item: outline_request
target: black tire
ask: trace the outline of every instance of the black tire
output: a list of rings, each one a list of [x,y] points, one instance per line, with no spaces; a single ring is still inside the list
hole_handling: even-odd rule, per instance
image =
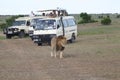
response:
[[[7,39],[11,39],[13,37],[11,35],[7,34],[6,33],[6,37]]]
[[[25,32],[24,31],[20,31],[19,36],[19,38],[24,38],[25,36]]]
[[[48,45],[51,46],[51,42],[48,42]]]
[[[33,42],[33,37],[32,36],[30,37]]]
[[[75,34],[72,34],[70,41],[69,39],[70,43],[71,43],[75,42],[76,36],[75,38]]]
[[[38,46],[42,46],[42,43],[38,43]]]

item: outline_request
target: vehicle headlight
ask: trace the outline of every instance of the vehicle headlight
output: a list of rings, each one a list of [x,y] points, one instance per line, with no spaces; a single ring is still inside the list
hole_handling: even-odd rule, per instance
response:
[[[17,31],[20,29],[16,28],[13,30]]]
[[[29,30],[29,34],[33,34],[33,30]]]
[[[6,27],[4,30],[3,28],[3,33],[5,34],[7,32]]]

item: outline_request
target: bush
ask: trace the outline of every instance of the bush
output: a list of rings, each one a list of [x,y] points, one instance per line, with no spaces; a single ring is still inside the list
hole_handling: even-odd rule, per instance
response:
[[[103,18],[103,16],[98,16],[99,19]]]
[[[12,18],[6,19],[6,23],[4,23],[0,24],[0,29],[3,29],[7,27],[12,26],[12,25],[16,18],[20,17],[24,17],[24,15],[18,15],[14,16],[10,17]]]
[[[85,23],[87,23],[91,21],[91,16],[86,13],[81,13],[80,16],[82,18],[82,22]]]
[[[116,18],[120,18],[120,15],[117,15]]]
[[[88,23],[99,22],[95,20],[92,20],[88,22],[84,21],[86,20],[82,20],[77,23],[79,24]]]
[[[81,13],[80,16],[82,19],[82,20],[78,22],[78,24],[87,23],[98,22],[96,21],[91,19],[91,16],[86,13]]]
[[[21,17],[21,15],[17,15],[19,16],[13,16],[10,18],[6,20],[6,25],[8,26],[12,26],[12,25],[16,18]]]
[[[0,30],[3,30],[7,25],[5,23],[1,23],[3,24],[0,24]]]
[[[107,18],[105,18],[101,20],[101,24],[106,25],[107,25],[111,24],[111,20],[108,16]]]

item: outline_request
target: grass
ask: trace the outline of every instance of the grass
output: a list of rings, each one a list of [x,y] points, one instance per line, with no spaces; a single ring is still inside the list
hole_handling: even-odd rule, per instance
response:
[[[4,36],[0,36],[0,40],[5,40],[6,38]]]
[[[108,25],[105,26],[95,27],[85,29],[78,32],[78,35],[90,35],[103,34],[113,33],[117,31],[120,31],[120,27],[110,25],[106,26]]]
[[[0,15],[0,23],[6,23],[6,19],[8,19],[12,16],[8,15]]]

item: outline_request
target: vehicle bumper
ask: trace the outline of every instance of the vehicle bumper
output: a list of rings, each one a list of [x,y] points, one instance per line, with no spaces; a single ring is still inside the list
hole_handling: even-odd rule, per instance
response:
[[[19,33],[18,29],[16,28],[9,29],[7,28],[5,29],[3,29],[3,33],[9,35],[18,35]]]
[[[31,30],[28,32],[30,37],[34,36],[33,35],[33,30]]]
[[[52,37],[56,36],[56,34],[48,34],[46,35],[33,35],[33,41],[36,43],[44,43],[48,42],[49,43],[51,41]]]

